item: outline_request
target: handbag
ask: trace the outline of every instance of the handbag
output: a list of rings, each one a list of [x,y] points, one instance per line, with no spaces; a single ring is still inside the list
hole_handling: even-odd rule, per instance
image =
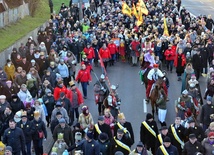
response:
[[[43,139],[44,138],[44,134],[43,131],[38,131],[38,134],[39,138]]]

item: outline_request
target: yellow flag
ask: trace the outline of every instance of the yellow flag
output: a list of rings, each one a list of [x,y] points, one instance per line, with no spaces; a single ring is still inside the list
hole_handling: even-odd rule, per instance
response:
[[[167,28],[166,18],[164,16],[164,30],[163,35],[165,36],[169,36],[168,27]]]
[[[142,10],[138,11],[138,16],[136,25],[139,27],[143,22],[143,15],[141,11]]]
[[[138,20],[138,16],[139,17],[136,9],[135,4],[133,4],[132,9],[132,15],[134,15]]]
[[[143,0],[138,0],[137,7],[136,7],[138,12],[139,11],[141,10],[142,14],[148,15],[148,10]]]
[[[130,8],[126,3],[127,2],[123,2],[122,7],[122,13],[129,16],[131,18],[132,17],[131,14],[132,12]]]

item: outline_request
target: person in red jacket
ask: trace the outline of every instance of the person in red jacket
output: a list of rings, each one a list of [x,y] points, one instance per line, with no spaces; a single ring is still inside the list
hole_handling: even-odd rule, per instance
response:
[[[138,57],[140,56],[140,42],[139,42],[137,37],[135,37],[135,39],[131,42],[130,46],[132,50],[131,54],[132,58],[132,66],[137,66]]]
[[[86,46],[83,50],[85,54],[86,55],[88,60],[90,63],[91,65],[92,63],[92,61],[95,57],[94,49],[89,42],[88,44],[87,42],[87,48]]]
[[[108,49],[110,50],[111,55],[110,66],[113,66],[114,64],[115,59],[116,61],[116,54],[118,51],[116,44],[112,41],[114,40],[110,40],[108,45]]]
[[[172,50],[172,45],[169,45],[167,50],[166,50],[164,54],[165,56],[167,68],[168,72],[169,71],[169,69],[172,74],[173,65],[176,53],[176,49],[175,51],[174,48]]]
[[[76,119],[80,118],[79,117],[79,112],[78,110],[80,105],[83,104],[84,100],[83,99],[82,93],[80,91],[75,85],[74,81],[70,81],[69,84],[71,88],[69,89],[68,89],[67,93],[67,97],[70,101],[71,105],[70,112],[70,123],[73,124],[74,120],[74,113],[75,111]]]
[[[66,94],[67,94],[67,89],[63,83],[63,81],[59,81],[57,84],[57,85],[54,89],[54,98],[56,102],[60,97],[60,93],[63,92]]]
[[[101,58],[102,58],[104,65],[105,69],[107,69],[107,66],[108,62],[111,58],[111,54],[109,49],[107,48],[106,43],[103,43],[103,45],[101,49],[100,47],[99,53]]]
[[[82,89],[83,91],[84,99],[87,99],[87,86],[92,80],[90,73],[86,68],[86,65],[85,64],[81,64],[81,71],[80,69],[75,80],[79,83],[80,81],[81,83]]]
[[[177,54],[176,54],[174,62],[174,66],[176,67],[176,71],[178,79],[179,82],[181,80],[181,76],[184,72],[185,65],[186,63],[186,59],[185,54],[184,54],[182,49],[179,49]]]

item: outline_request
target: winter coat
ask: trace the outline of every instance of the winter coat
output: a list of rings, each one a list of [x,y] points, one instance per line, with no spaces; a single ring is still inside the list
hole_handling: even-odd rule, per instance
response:
[[[198,142],[201,142],[204,138],[204,132],[202,127],[200,126],[197,126],[193,127],[189,127],[189,128],[185,130],[185,136],[187,137],[191,134],[195,134]]]
[[[46,80],[48,80],[50,82],[51,86],[51,87],[55,87],[56,78],[50,74],[49,76],[45,75],[42,77],[42,83]]]
[[[56,86],[54,89],[54,99],[57,100],[60,98],[60,93],[63,92],[66,94],[67,94],[67,89],[64,85],[61,89],[59,86]]]
[[[103,102],[104,99],[108,96],[109,92],[109,90],[105,82],[99,81],[97,81],[94,85],[94,94],[98,96],[97,102]],[[104,90],[101,89],[103,86]]]
[[[134,56],[139,57],[140,55],[140,42],[138,41],[132,41],[130,45],[132,50],[131,55],[132,56]]]
[[[186,63],[186,59],[184,54],[179,55],[181,54],[176,54],[175,60],[174,61],[174,65],[176,68],[176,73],[183,73],[184,72],[184,68]]]
[[[35,127],[35,132],[33,134],[32,138],[33,140],[37,140],[41,139],[39,136],[39,132],[43,132],[44,136],[45,137],[42,137],[47,139],[47,132],[45,124],[40,117],[39,120],[34,120],[36,119],[32,120],[32,123],[34,129]]]
[[[167,61],[171,61],[175,59],[176,53],[176,51],[171,49],[167,49],[164,54]]]
[[[108,44],[108,48],[110,52],[110,54],[116,54],[118,51],[116,44],[112,43],[113,44]]]
[[[95,55],[93,47],[86,48],[85,46],[84,50],[83,50],[86,55],[88,59],[92,59],[95,58]]]
[[[100,142],[102,141],[98,140],[97,141],[99,145],[100,151],[101,154],[102,152],[102,155],[110,155],[110,147],[111,145],[109,140],[104,141],[106,142]]]
[[[8,80],[9,80],[13,81],[14,79],[15,67],[12,63],[9,67],[9,65],[5,65],[4,68],[4,70],[7,75]]]
[[[107,61],[111,58],[111,54],[109,49],[107,47],[106,49],[100,48],[99,51],[100,57],[104,60],[102,61]]]
[[[28,90],[25,92],[23,92],[20,88],[20,90],[17,95],[18,95],[18,96],[23,103],[24,103],[28,100],[32,99],[32,97],[29,91]]]
[[[164,146],[169,155],[179,155],[178,152],[177,148],[173,145],[171,144],[170,146],[166,148],[165,146]],[[159,147],[156,153],[156,155],[166,155],[161,151],[160,147]]]
[[[87,82],[92,81],[91,75],[90,74],[88,70],[86,68],[85,70],[81,69],[81,71],[80,69],[75,80],[79,82]]]
[[[86,140],[84,140],[81,146],[81,150],[83,151],[84,155],[100,155],[100,150],[98,142],[93,139],[90,141],[90,142]]]
[[[108,136],[110,140],[112,137],[112,133],[109,125],[105,124],[105,123],[102,125],[101,125],[98,123],[97,122],[98,127],[101,132],[102,133],[106,133]],[[99,134],[95,127],[94,128],[94,139],[97,140],[99,135]]]
[[[88,126],[89,128],[92,127],[94,124],[93,118],[90,112],[88,115],[89,116],[85,116],[82,112],[79,117],[79,121],[80,125],[83,130],[87,128]]]
[[[68,113],[69,115],[70,109],[71,104],[69,99],[65,97],[62,99],[63,98],[59,98],[58,102],[59,100],[61,104],[62,102],[62,105]]]
[[[22,84],[26,84],[27,80],[27,79],[26,75],[24,78],[22,75],[18,75],[18,77],[17,75],[14,81],[14,82],[17,86],[21,86]]]
[[[126,149],[125,149],[117,144],[115,140],[115,139],[118,140],[117,136],[116,138],[115,136],[111,141],[111,154],[115,154],[115,152],[120,151],[125,155],[128,155],[130,152]],[[119,141],[128,146],[131,146],[132,141],[130,137],[125,137],[125,134],[120,141],[119,139]]]
[[[60,74],[62,78],[64,78],[69,77],[69,73],[67,65],[65,64],[61,65],[63,64],[59,64],[58,67],[59,74]]]
[[[70,100],[71,106],[72,109],[73,96],[73,93],[76,93],[77,95],[78,105],[80,105],[84,103],[84,100],[82,94],[78,88],[74,88],[76,89],[74,90],[69,89],[67,93],[67,98]]]
[[[64,134],[63,135],[63,138],[67,145],[69,146],[73,144],[73,140],[72,142],[73,138],[72,131],[70,126],[66,124],[65,127],[66,128],[61,128],[61,126],[59,123],[55,128],[53,132],[53,137],[54,141],[57,141],[58,135],[60,133]]]
[[[202,142],[202,146],[204,147],[204,151],[205,151],[204,155],[212,155],[214,150],[214,146],[212,142],[212,145],[209,140],[209,138],[205,138]]]
[[[210,115],[213,114],[214,114],[214,105],[212,104],[207,104],[207,103],[203,105],[201,111],[200,119],[200,123],[204,124],[205,125],[209,126],[209,125],[211,122]]]
[[[46,120],[46,115],[44,110],[42,106],[44,105],[40,105],[38,106],[33,107],[35,108],[35,111],[39,111],[41,120],[46,124],[47,123]]]
[[[48,114],[49,115],[51,115],[54,108],[55,102],[54,98],[51,94],[51,96],[45,95],[41,98],[43,99],[43,103],[45,104]]]
[[[18,97],[16,101],[15,100],[15,103],[13,99],[10,103],[10,105],[12,109],[13,114],[14,114],[18,111],[22,109],[23,110],[25,110],[25,108],[23,103]]]
[[[196,54],[194,55],[193,56],[192,62],[193,64],[193,68],[196,70],[201,70],[203,68],[202,63],[202,58],[201,54]]]
[[[7,146],[11,146],[13,150],[13,152],[19,152],[25,149],[25,139],[24,134],[22,130],[23,129],[21,129],[17,127],[14,128],[16,129],[13,129],[9,128],[5,130],[3,137],[3,143]]]
[[[52,111],[51,117],[51,121],[54,121],[52,120],[56,119],[56,113],[59,112],[62,114],[62,118],[64,118],[65,119],[67,123],[69,123],[69,119],[67,111],[66,112],[65,108],[61,107],[60,109],[56,108]]]
[[[22,119],[21,121],[17,123],[17,127],[21,128],[23,131],[25,138],[25,142],[28,143],[32,141],[32,137],[35,132],[35,126],[33,126],[32,122],[28,120],[27,121],[25,124],[22,122]]]
[[[204,149],[200,142],[197,141],[193,144],[189,141],[185,143],[182,153],[182,155],[193,155],[197,152],[199,152],[203,154],[204,154]]]

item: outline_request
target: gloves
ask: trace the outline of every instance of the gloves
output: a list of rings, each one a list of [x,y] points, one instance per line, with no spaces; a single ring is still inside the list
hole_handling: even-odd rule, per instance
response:
[[[101,87],[101,90],[104,92],[106,92],[106,89],[103,87]]]

